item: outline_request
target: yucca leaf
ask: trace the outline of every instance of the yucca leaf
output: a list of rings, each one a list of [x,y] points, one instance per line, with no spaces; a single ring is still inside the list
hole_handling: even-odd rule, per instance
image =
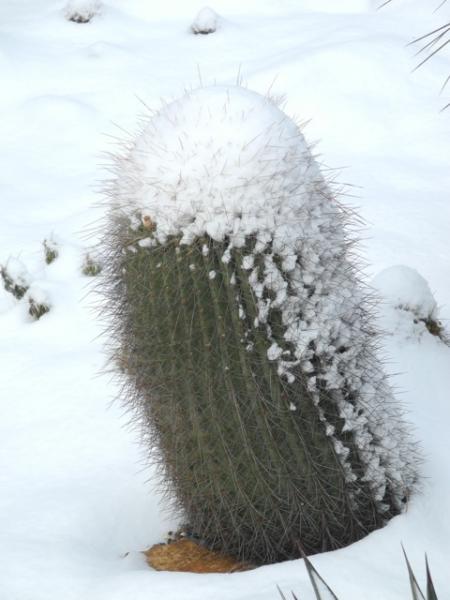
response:
[[[335,594],[319,574],[307,557],[302,547],[299,545],[299,551],[305,563],[306,569],[317,600],[339,600]],[[427,596],[425,597],[418,583],[404,548],[402,547],[408,571],[412,595],[412,600],[438,600],[437,596],[431,575],[427,556],[425,554],[427,585]],[[282,600],[288,600],[278,585],[277,587]],[[295,593],[291,592],[293,600],[299,600]]]
[[[279,586],[277,584],[277,588],[279,593],[282,600],[287,600],[287,599],[285,595]],[[299,600],[299,599],[295,593],[291,591],[292,599],[295,600]]]
[[[404,548],[402,545],[402,548],[407,566],[413,600],[426,600],[419,586],[411,566]]]
[[[425,555],[426,566],[427,588],[427,600],[438,600],[434,585],[432,580],[427,556]]]
[[[277,584],[277,588],[282,600],[287,600],[287,599],[280,587]]]
[[[317,600],[339,600],[335,594],[328,585],[319,574],[310,561],[300,546],[300,552],[305,564],[307,571],[309,577]]]

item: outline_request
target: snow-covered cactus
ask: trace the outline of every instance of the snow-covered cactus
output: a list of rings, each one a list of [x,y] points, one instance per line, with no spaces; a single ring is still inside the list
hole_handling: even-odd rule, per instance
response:
[[[190,92],[153,115],[115,163],[115,176],[109,187],[108,214],[103,246],[104,255],[103,292],[106,296],[111,357],[124,375],[124,402],[133,408],[151,449],[151,457],[159,461],[166,486],[183,520],[209,546],[259,564],[299,556],[299,542],[307,553],[341,547],[360,538],[402,510],[416,480],[416,454],[376,353],[377,337],[370,320],[371,298],[358,278],[347,228],[348,213],[339,206],[297,124],[281,111],[273,100],[238,87],[215,86]]]
[[[10,258],[5,265],[0,265],[0,275],[6,291],[10,292],[13,296],[19,300],[24,296],[29,288],[31,281],[30,276],[24,264],[18,259],[14,258]]]
[[[191,26],[191,31],[195,34],[201,34],[205,35],[213,33],[217,30],[218,22],[219,18],[216,12],[208,7],[203,7],[198,13],[195,18]]]
[[[57,242],[54,239],[50,238],[48,239],[44,239],[43,243],[43,247],[45,259],[46,264],[49,265],[55,261],[59,254],[59,250]]]
[[[88,23],[97,15],[101,12],[102,4],[101,0],[68,0],[64,10],[65,16],[67,20],[78,23]]]
[[[395,265],[383,270],[373,279],[372,284],[383,300],[383,309],[381,324],[385,331],[392,333],[398,333],[407,338],[421,338],[426,331],[438,337],[444,342],[449,343],[448,335],[439,319],[438,305],[428,283],[424,277],[414,269],[405,265]]]

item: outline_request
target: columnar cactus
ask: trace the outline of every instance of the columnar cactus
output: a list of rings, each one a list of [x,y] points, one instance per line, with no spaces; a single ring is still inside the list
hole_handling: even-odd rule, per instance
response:
[[[299,556],[299,543],[309,553],[341,547],[361,538],[401,511],[416,481],[416,454],[377,356],[377,335],[371,323],[371,295],[359,280],[346,227],[348,215],[338,204],[298,126],[269,99],[241,88],[216,86],[192,91],[153,115],[115,163],[115,176],[109,187],[107,228],[103,241],[105,269],[103,275],[112,359],[124,375],[124,402],[133,408],[150,447],[152,459],[158,458],[165,486],[185,522],[209,546],[258,564]]]

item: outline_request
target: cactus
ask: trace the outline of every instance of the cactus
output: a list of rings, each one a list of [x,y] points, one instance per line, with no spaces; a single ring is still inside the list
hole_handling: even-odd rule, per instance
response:
[[[238,87],[211,87],[190,92],[152,116],[138,136],[115,161],[115,175],[109,186],[107,220],[103,241],[102,291],[110,339],[109,354],[124,381],[122,401],[131,408],[161,472],[165,490],[184,521],[206,545],[258,565],[299,556],[299,542],[307,554],[342,547],[378,528],[402,510],[416,482],[417,454],[376,353],[378,338],[371,320],[372,297],[359,280],[347,224],[349,213],[340,206],[324,178],[297,124],[283,113],[273,100]]]

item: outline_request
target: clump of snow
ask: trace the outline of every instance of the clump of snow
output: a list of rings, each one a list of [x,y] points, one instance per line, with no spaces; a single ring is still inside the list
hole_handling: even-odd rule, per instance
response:
[[[283,351],[283,350],[275,341],[269,348],[267,351],[267,355],[269,360],[272,361],[277,360],[282,355]]]
[[[102,6],[101,0],[69,0],[66,5],[65,10],[65,16],[67,20],[79,23],[86,23],[92,20],[92,18],[100,13]]]
[[[206,6],[201,9],[198,13],[191,25],[191,31],[195,34],[208,34],[213,33],[217,30],[219,17],[216,12],[212,9]]]
[[[257,305],[258,315],[249,326],[255,330],[264,328],[269,346],[268,358],[276,363],[278,375],[292,385],[298,378],[305,382],[327,434],[331,437],[349,483],[360,477],[370,485],[381,513],[387,509],[386,500],[400,510],[416,479],[415,456],[408,434],[376,353],[366,290],[362,288],[349,253],[344,214],[323,177],[298,125],[283,112],[272,99],[237,86],[212,86],[187,93],[152,116],[136,140],[116,162],[117,176],[111,187],[113,230],[119,222],[135,230],[137,243],[146,246],[163,244],[174,235],[185,245],[205,236],[226,244],[225,263],[233,249],[246,247],[241,267],[249,272],[248,279]],[[321,404],[325,391],[335,405],[342,424],[339,429],[329,422]],[[341,434],[351,432],[353,447],[358,449],[358,472],[363,464],[362,476],[356,474],[351,451],[341,440]],[[283,333],[272,331],[271,319],[274,310],[281,314]],[[149,219],[154,226],[150,233],[144,226]],[[134,251],[133,245],[128,244],[125,251]]]
[[[381,295],[392,307],[410,311],[418,318],[422,319],[437,318],[437,304],[435,299],[425,278],[414,269],[404,265],[396,265],[383,270],[373,279],[373,285],[378,290]]]

